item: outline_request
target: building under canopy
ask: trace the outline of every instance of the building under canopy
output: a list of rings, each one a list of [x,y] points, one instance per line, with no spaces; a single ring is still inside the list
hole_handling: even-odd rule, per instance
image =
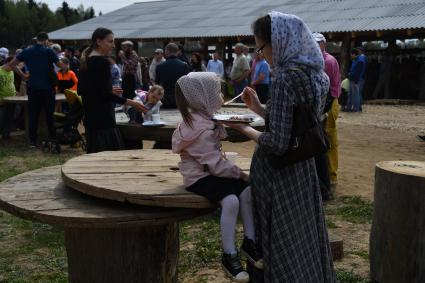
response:
[[[215,0],[204,1],[200,0],[171,0],[167,1],[142,2],[136,3],[109,13],[53,32],[49,33],[50,39],[70,42],[88,40],[95,29],[100,26],[110,28],[119,40],[130,39],[138,42],[142,52],[147,48],[152,51],[156,47],[162,47],[170,41],[184,42],[187,51],[199,50],[206,55],[216,49],[226,58],[231,58],[232,48],[236,42],[240,41],[254,48],[251,25],[256,18],[272,10],[297,15],[305,21],[312,31],[324,33],[328,39],[330,51],[339,59],[344,75],[348,72],[350,61],[349,54],[352,47],[363,45],[369,58],[368,81],[374,82],[366,85],[365,90],[368,96],[373,97],[425,98],[425,40],[425,0],[253,0],[235,0],[231,1]],[[393,75],[389,82],[397,82],[401,85],[399,90],[387,86],[385,81],[382,92],[373,94],[375,88],[379,83],[379,74],[389,69]]]

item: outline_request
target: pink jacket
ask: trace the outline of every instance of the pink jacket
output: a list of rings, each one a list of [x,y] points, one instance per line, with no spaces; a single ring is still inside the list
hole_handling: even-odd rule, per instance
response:
[[[214,122],[205,118],[201,115],[197,113],[192,113],[193,121],[193,129],[184,122],[180,123],[174,132],[172,138],[172,152],[180,154],[181,160],[178,165],[184,181],[184,186],[187,187],[193,184],[200,179],[209,175],[239,179],[241,169],[229,161],[223,158],[221,147],[220,140],[227,137],[223,127],[216,126]]]
[[[323,52],[324,59],[325,63],[325,72],[328,76],[330,81],[330,90],[331,96],[335,98],[339,98],[341,91],[341,80],[339,66],[338,62],[335,57],[326,52]]]

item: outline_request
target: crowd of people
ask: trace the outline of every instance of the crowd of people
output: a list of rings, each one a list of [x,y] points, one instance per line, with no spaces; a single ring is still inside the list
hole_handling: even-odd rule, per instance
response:
[[[118,95],[123,98],[133,100],[136,96],[137,90],[148,92],[151,87],[158,85],[163,87],[162,108],[176,108],[174,95],[175,83],[182,76],[192,72],[213,72],[220,78],[228,94],[233,95],[241,93],[244,88],[249,85],[257,90],[262,103],[267,102],[270,79],[270,67],[261,54],[255,54],[253,59],[249,52],[248,47],[241,43],[235,45],[235,58],[226,69],[217,51],[205,61],[200,53],[194,52],[187,57],[181,44],[171,43],[166,46],[164,50],[160,48],[155,49],[153,58],[139,57],[134,47],[134,43],[128,40],[123,42],[116,48],[115,43],[106,53],[105,57],[109,63],[110,79],[114,88],[123,90]],[[55,104],[55,94],[71,90],[76,91],[82,96],[81,79],[81,71],[85,65],[87,46],[79,49],[73,46],[62,48],[59,44],[50,42],[47,34],[42,32],[36,37],[31,45],[17,49],[13,55],[4,47],[0,48],[0,60],[2,67],[0,74],[2,84],[0,90],[1,97],[28,94],[29,132],[29,141],[30,147],[38,147],[40,143],[37,133],[40,112],[44,111],[46,115],[46,121],[49,132],[48,139],[55,142],[55,133],[53,115],[54,111],[68,111],[67,103]],[[12,125],[17,128],[24,128],[23,110],[11,104],[0,104],[0,119],[3,139],[9,138]],[[124,100],[120,99],[113,104],[123,104]],[[12,89],[11,79],[15,85]],[[112,52],[114,48],[116,56]]]
[[[38,146],[37,128],[40,112],[44,110],[50,140],[57,140],[52,116],[55,109],[55,94],[71,90],[81,96],[88,153],[125,149],[122,137],[116,127],[115,105],[124,105],[132,121],[141,122],[145,118],[155,114],[159,107],[179,109],[183,120],[174,133],[171,141],[164,141],[158,148],[171,148],[182,156],[179,166],[187,190],[205,197],[221,206],[221,234],[223,246],[222,264],[227,274],[236,282],[248,282],[249,274],[242,268],[235,242],[235,227],[239,210],[242,216],[245,235],[241,251],[256,268],[263,271],[265,282],[336,282],[321,201],[328,199],[330,190],[338,181],[338,143],[336,123],[340,109],[338,101],[341,95],[341,76],[337,60],[326,51],[326,38],[321,34],[312,34],[302,20],[295,16],[273,12],[256,20],[252,26],[256,44],[256,52],[250,55],[248,46],[241,43],[235,45],[233,62],[225,67],[217,51],[205,62],[199,53],[193,53],[187,58],[181,45],[171,42],[164,49],[156,48],[152,60],[138,56],[132,41],[125,41],[116,47],[113,31],[105,28],[98,28],[93,32],[90,45],[81,50],[49,43],[47,33],[39,33],[31,46],[16,50],[14,56],[9,56],[7,48],[0,48],[0,98],[21,93],[24,85],[28,94],[29,142],[31,147]],[[265,120],[266,130],[261,133],[247,124],[231,123],[226,124],[245,135],[257,143],[249,176],[222,155],[220,142],[226,135],[223,125],[214,123],[212,116],[223,104],[223,82],[228,84],[229,93],[242,94],[241,99],[247,107]],[[270,160],[271,155],[284,155],[290,145],[294,118],[294,104],[310,103],[329,140],[330,149],[320,155],[275,169]],[[348,90],[348,99],[343,111],[361,111],[361,97],[367,60],[360,49],[354,49],[352,66],[347,81],[342,83]],[[11,121],[17,112],[8,104],[0,104],[1,133],[5,139],[9,138]],[[58,109],[66,112],[66,104]]]

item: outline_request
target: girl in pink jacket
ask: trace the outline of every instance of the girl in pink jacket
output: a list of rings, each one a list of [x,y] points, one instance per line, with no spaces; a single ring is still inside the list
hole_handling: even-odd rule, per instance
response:
[[[221,140],[226,137],[226,132],[223,126],[215,123],[212,119],[215,112],[220,109],[223,103],[220,80],[214,73],[206,72],[193,72],[180,78],[176,85],[176,102],[183,119],[173,134],[172,141],[172,149],[174,153],[179,153],[181,157],[179,164],[180,171],[183,176],[184,184],[187,190],[205,197],[210,201],[219,203],[221,207],[221,215],[220,222],[223,251],[222,264],[224,271],[236,282],[249,282],[249,276],[242,267],[235,245],[235,231],[239,209],[240,210],[243,222],[245,236],[241,248],[241,252],[256,268],[263,269],[263,263],[261,257],[257,251],[255,241],[255,233],[251,200],[251,192],[248,181],[248,175],[241,171],[241,169],[225,158],[221,149]]]

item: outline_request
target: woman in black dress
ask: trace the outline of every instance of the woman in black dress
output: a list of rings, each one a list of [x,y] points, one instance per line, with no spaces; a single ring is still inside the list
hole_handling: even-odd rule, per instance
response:
[[[85,118],[85,129],[87,144],[87,153],[92,153],[109,150],[119,150],[124,149],[123,141],[119,131],[117,130],[115,117],[114,106],[115,103],[128,105],[141,112],[148,111],[143,105],[135,101],[127,99],[122,97],[122,89],[118,87],[112,87],[111,73],[110,71],[111,65],[107,58],[111,53],[114,46],[114,36],[111,30],[104,28],[98,28],[93,32],[91,45],[83,51],[81,61],[80,78],[78,88],[78,93],[82,95]]]

